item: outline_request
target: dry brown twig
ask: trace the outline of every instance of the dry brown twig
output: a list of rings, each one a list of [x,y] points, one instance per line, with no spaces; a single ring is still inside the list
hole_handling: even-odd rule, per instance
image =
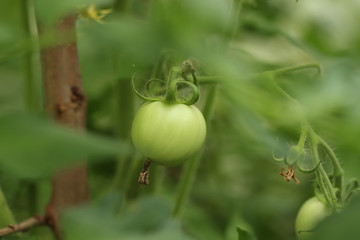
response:
[[[18,232],[23,231],[25,231],[35,226],[44,225],[48,224],[47,223],[47,217],[43,215],[36,215],[19,223],[14,225],[9,225],[6,227],[2,229],[0,229],[0,238],[7,235]]]

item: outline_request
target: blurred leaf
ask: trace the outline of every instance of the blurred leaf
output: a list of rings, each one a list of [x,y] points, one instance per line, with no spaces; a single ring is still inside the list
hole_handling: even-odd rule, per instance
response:
[[[203,209],[193,204],[189,204],[184,214],[183,220],[184,222],[184,227],[188,233],[189,233],[197,239],[218,240],[222,239],[222,235],[220,230],[213,226],[213,219],[208,215],[211,214],[208,209]]]
[[[134,239],[157,240],[164,240],[173,239],[184,240],[191,239],[181,232],[181,224],[169,219],[171,211],[171,205],[163,199],[150,197],[151,198],[143,198],[128,210],[123,213],[120,217],[116,217],[114,213],[104,212],[101,206],[90,206],[67,212],[64,222],[66,235],[68,239],[85,240],[113,240],[123,239],[130,240]]]
[[[253,230],[251,226],[241,217],[239,217],[239,213],[234,213],[232,219],[228,225],[226,232],[226,240],[256,240],[256,238]]]
[[[237,228],[238,236],[238,240],[256,240],[256,239],[253,233],[250,231],[245,227],[245,228],[241,226],[238,226]]]
[[[123,231],[136,232],[148,232],[155,231],[161,228],[171,214],[172,207],[170,203],[161,199],[153,198],[145,198],[141,199],[137,206],[134,207],[133,211],[129,211],[124,214],[124,218],[122,221],[121,228]]]
[[[10,224],[15,224],[16,222],[12,212],[11,211],[8,205],[7,200],[4,195],[2,190],[0,187],[0,228],[8,226]]]
[[[118,211],[118,207],[123,203],[123,195],[122,195],[118,192],[109,192],[104,196],[97,202],[97,206],[102,209],[102,213],[105,214],[113,214],[117,212]]]
[[[48,175],[57,168],[83,161],[87,157],[106,156],[120,154],[124,154],[129,148],[124,143],[96,135],[67,128],[57,125],[43,118],[38,117],[23,113],[0,115],[0,162],[1,166],[21,176],[31,177]]]

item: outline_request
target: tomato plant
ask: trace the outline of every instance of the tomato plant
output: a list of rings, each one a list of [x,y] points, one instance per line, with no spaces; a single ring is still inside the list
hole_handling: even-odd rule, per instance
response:
[[[135,117],[132,127],[132,139],[135,146],[140,152],[153,161],[167,166],[176,165],[198,152],[204,141],[206,133],[206,126],[205,121],[200,111],[193,105],[188,106],[184,104],[170,104],[159,101],[147,102],[140,108]]]
[[[192,239],[223,240],[245,239],[294,240],[298,237],[294,229],[297,209],[312,190],[320,202],[299,213],[297,230],[300,238],[325,239],[352,239],[357,233],[358,205],[353,204],[360,190],[360,163],[358,159],[360,152],[360,111],[358,98],[360,86],[359,66],[360,62],[359,0],[349,0],[346,4],[328,0],[307,1],[255,0],[147,0],[74,0],[70,1],[12,0],[0,7],[0,200],[0,237],[18,230],[27,230],[26,223],[49,224],[55,234],[64,233],[67,238],[80,240],[105,239],[161,239],[184,240]],[[50,239],[51,231],[31,230],[9,238],[14,239]],[[93,204],[61,214],[70,201],[76,206],[84,200]],[[55,123],[64,123],[61,127],[50,125],[41,117],[46,111]],[[319,213],[326,206],[326,212],[334,213],[322,221]],[[145,101],[135,98],[130,85],[136,82],[135,93]],[[75,172],[68,177],[61,173],[73,167]],[[80,132],[69,130],[63,127],[80,127]],[[52,209],[62,217],[59,223]],[[278,165],[270,160],[272,153]],[[174,168],[162,167],[179,165]]]
[[[312,197],[303,203],[297,215],[295,223],[295,227],[296,233],[299,239],[305,239],[309,238],[316,227],[326,216],[330,215],[331,211],[330,210],[326,205],[325,203],[321,202],[318,198],[314,197]]]

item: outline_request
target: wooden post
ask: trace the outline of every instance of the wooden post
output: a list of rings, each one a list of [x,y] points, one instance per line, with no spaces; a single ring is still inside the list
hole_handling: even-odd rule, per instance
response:
[[[56,44],[50,46],[42,49],[41,54],[42,69],[44,86],[45,106],[47,111],[53,119],[59,123],[72,128],[85,129],[86,123],[86,115],[87,99],[83,89],[81,77],[77,50],[75,26],[76,20],[76,16],[68,16],[60,21],[55,28],[55,33],[59,40]],[[85,163],[60,171],[53,176],[52,183],[52,194],[50,202],[47,207],[47,211],[48,223],[52,228],[57,239],[62,239],[62,236],[58,219],[64,209],[70,206],[78,205],[87,201],[89,197],[88,188],[87,167]],[[67,152],[67,149],[62,150]],[[42,32],[41,26],[40,31]]]

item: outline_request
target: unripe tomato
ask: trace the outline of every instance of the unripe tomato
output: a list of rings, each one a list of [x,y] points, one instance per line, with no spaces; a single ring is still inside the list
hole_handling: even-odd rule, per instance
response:
[[[206,124],[203,115],[195,106],[175,103],[166,103],[158,101],[148,102],[142,105],[135,116],[132,127],[132,140],[136,148],[144,155],[153,161],[166,166],[171,166],[179,164],[199,151],[205,139],[206,133]]]
[[[301,207],[297,215],[295,223],[295,229],[299,240],[308,239],[312,234],[312,232],[321,221],[327,216],[331,214],[331,213],[330,209],[326,206],[326,204],[322,202],[315,197],[311,197],[313,198],[308,199]]]

